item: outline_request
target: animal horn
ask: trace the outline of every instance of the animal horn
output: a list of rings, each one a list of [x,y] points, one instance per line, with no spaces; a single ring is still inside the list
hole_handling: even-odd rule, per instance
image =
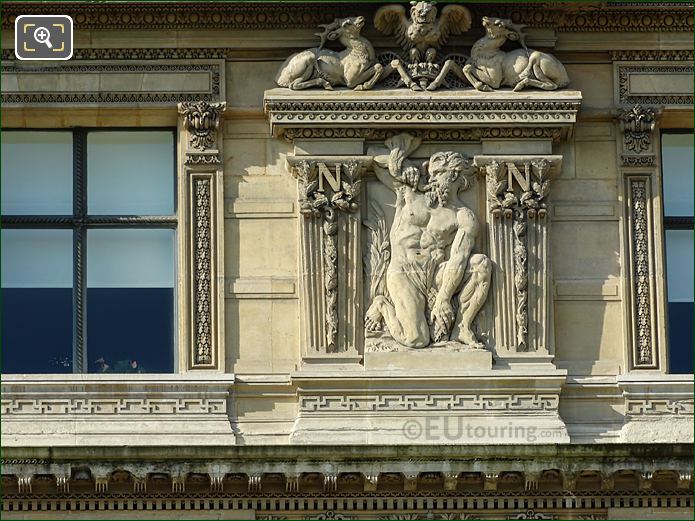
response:
[[[333,30],[338,27],[338,19],[335,19],[332,23],[328,24],[319,24],[319,28],[320,27],[324,28],[323,32],[319,33],[315,33],[315,35],[319,36],[320,40],[320,45],[319,43],[318,49],[322,49],[325,44],[327,39],[327,35]]]
[[[525,34],[523,30],[528,26],[525,24],[519,24],[509,23],[509,28],[515,32],[519,35],[519,43],[524,49],[528,49],[525,43]]]

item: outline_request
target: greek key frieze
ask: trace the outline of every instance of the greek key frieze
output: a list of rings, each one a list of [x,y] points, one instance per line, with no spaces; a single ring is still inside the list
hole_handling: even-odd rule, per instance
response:
[[[362,411],[396,412],[401,411],[552,411],[557,410],[559,400],[557,395],[550,394],[498,395],[458,394],[428,394],[414,395],[394,394],[388,395],[382,394],[370,396],[334,396],[328,395],[300,397],[300,410],[304,412],[339,412]]]

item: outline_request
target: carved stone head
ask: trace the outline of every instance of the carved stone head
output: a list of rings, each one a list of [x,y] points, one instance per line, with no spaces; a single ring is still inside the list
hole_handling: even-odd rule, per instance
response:
[[[524,39],[524,35],[522,31],[525,25],[522,25],[513,23],[511,19],[504,19],[484,16],[482,19],[482,24],[486,31],[486,35],[491,38],[506,38],[510,40],[519,41],[525,48]]]
[[[467,190],[470,184],[467,174],[470,171],[471,163],[470,159],[457,152],[447,151],[437,152],[431,156],[428,162],[424,165],[427,170],[427,183],[426,190],[430,203],[438,202],[443,205],[447,202],[450,195],[453,190],[454,198],[459,190]]]
[[[410,13],[412,21],[417,24],[432,24],[435,22],[437,15],[437,9],[434,5],[434,2],[420,1],[411,1],[411,8]]]
[[[330,24],[323,24],[319,25],[325,29],[322,33],[316,33],[321,39],[320,48],[325,44],[326,40],[335,40],[345,36],[353,38],[359,36],[360,33],[365,23],[365,19],[362,15],[357,17],[349,17],[340,19],[336,19]]]

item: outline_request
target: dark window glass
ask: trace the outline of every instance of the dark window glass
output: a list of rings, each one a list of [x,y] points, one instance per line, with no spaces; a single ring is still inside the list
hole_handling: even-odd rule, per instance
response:
[[[71,373],[73,366],[72,333],[72,232],[68,230],[1,230],[2,274],[2,372],[7,373]]]
[[[693,158],[693,133],[673,133],[663,132],[662,137],[662,171],[664,198],[664,218],[668,303],[668,311],[669,369],[671,373],[689,374],[693,372],[694,326],[693,286],[695,282],[693,276],[695,261],[693,245],[693,193],[694,187]]]
[[[90,362],[89,372],[113,371],[122,372],[173,372],[174,292],[174,230],[148,229],[124,230],[89,230],[88,237],[87,285],[88,289],[88,350]]]

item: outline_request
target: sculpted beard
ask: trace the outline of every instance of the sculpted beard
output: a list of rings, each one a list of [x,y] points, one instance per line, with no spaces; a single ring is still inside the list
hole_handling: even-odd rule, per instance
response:
[[[442,182],[439,178],[435,178],[425,186],[425,196],[430,207],[434,207],[438,205],[443,206],[448,202],[450,184],[446,181]]]

